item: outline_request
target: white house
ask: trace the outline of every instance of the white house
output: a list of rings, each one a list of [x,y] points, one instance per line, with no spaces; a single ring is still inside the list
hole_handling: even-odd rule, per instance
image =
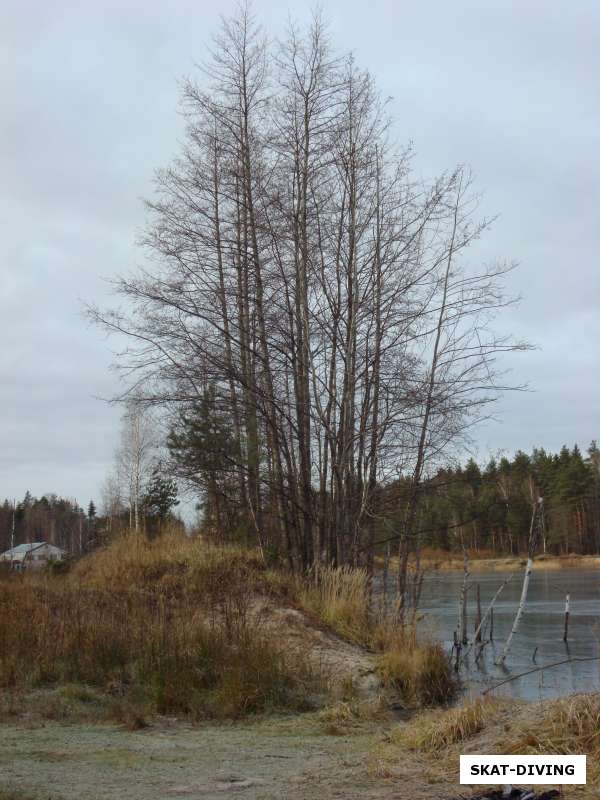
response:
[[[66,554],[62,549],[52,544],[44,542],[35,542],[17,545],[4,553],[0,554],[0,562],[9,562],[12,569],[21,570],[28,568],[36,569],[44,566],[51,561],[60,561],[64,559]]]

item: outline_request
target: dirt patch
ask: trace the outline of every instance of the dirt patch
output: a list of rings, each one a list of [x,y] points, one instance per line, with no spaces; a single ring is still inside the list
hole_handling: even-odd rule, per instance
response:
[[[353,693],[362,699],[370,699],[382,691],[381,682],[375,673],[375,656],[364,649],[343,639],[324,625],[320,624],[300,610],[282,607],[275,607],[265,602],[256,610],[260,615],[261,625],[268,630],[275,640],[281,643],[286,653],[292,657],[296,654],[308,657],[314,668],[326,676],[333,694]]]

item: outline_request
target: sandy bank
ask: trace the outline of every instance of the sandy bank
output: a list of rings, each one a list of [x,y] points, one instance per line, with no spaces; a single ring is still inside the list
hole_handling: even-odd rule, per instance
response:
[[[574,554],[566,556],[558,556],[540,555],[535,558],[534,567],[546,569],[579,568],[586,569],[600,569],[600,556],[583,556]],[[515,557],[481,558],[470,558],[469,563],[470,572],[485,571],[499,571],[518,570],[526,565],[526,557],[521,556]],[[463,569],[463,559],[456,554],[440,555],[423,557],[420,564],[429,570],[452,571]],[[392,563],[391,569],[395,568]]]

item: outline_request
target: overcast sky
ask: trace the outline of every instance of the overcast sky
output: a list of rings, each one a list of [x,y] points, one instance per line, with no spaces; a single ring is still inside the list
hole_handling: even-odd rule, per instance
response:
[[[120,410],[96,398],[117,392],[117,378],[109,369],[112,343],[83,319],[81,301],[109,302],[106,278],[130,270],[142,259],[133,242],[144,218],[140,197],[151,195],[152,170],[169,162],[183,134],[178,111],[178,78],[192,74],[219,22],[218,14],[233,11],[234,3],[133,0],[82,2],[2,0],[0,18],[0,498],[52,492],[76,498],[84,505],[98,497],[117,444]],[[483,212],[502,215],[473,257],[517,259],[521,267],[511,276],[510,289],[524,296],[519,309],[507,313],[499,327],[538,344],[538,351],[511,356],[513,382],[530,382],[531,393],[505,396],[496,409],[499,421],[486,423],[477,434],[477,455],[484,461],[490,453],[542,446],[554,451],[564,443],[585,446],[600,433],[600,8],[599,2],[419,0],[412,2],[327,0],[321,5],[338,49],[355,51],[357,62],[373,71],[383,95],[391,95],[398,140],[415,142],[417,171],[427,178],[462,161],[469,163],[484,194]],[[309,15],[312,3],[255,0],[254,9],[273,36],[283,30],[289,10],[299,22]]]

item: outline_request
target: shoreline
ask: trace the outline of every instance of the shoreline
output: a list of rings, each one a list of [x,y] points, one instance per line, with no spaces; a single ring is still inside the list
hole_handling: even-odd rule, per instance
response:
[[[557,570],[565,568],[596,568],[600,570],[600,556],[594,555],[579,555],[574,554],[566,556],[542,555],[535,557],[533,564],[533,570],[541,566],[545,569]],[[506,556],[508,557],[479,558],[469,557],[469,572],[501,571],[513,569],[518,570],[524,568],[527,560],[526,556]],[[433,556],[422,556],[421,561],[421,567],[427,570],[446,571],[463,571],[463,558],[457,554],[437,554]],[[397,564],[397,559],[393,558],[390,564],[391,571]],[[414,558],[409,562],[414,566]]]

